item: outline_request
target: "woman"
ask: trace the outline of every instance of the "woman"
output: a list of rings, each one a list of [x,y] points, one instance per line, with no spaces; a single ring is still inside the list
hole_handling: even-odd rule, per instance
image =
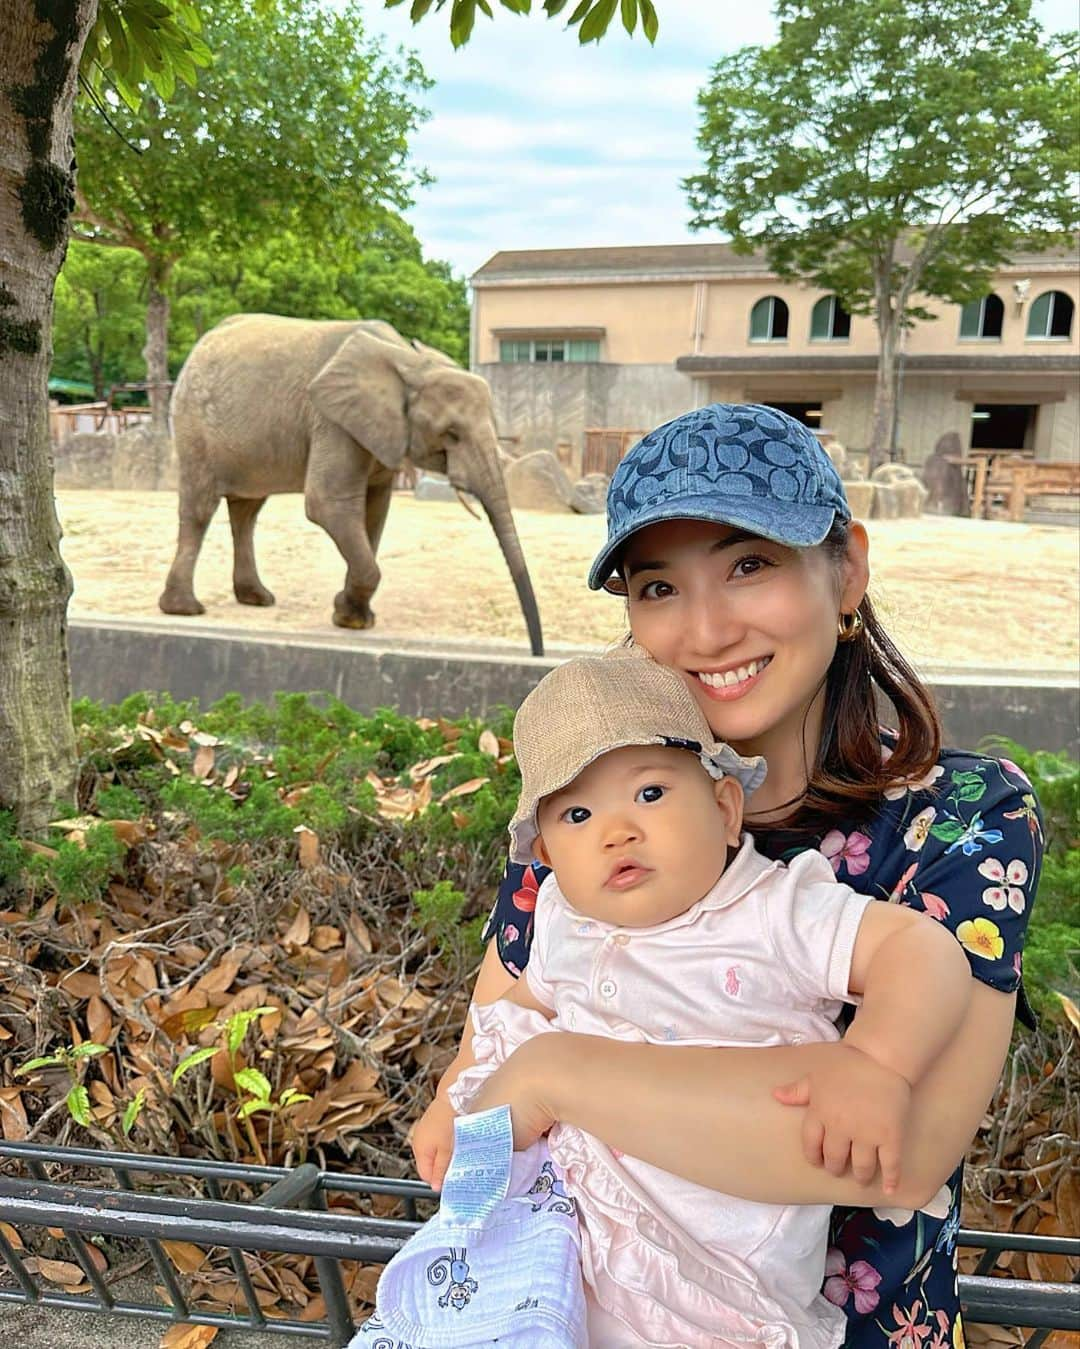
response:
[[[747,825],[764,853],[785,857],[816,847],[830,859],[838,878],[875,897],[923,909],[949,927],[967,952],[975,982],[970,1012],[946,1053],[914,1090],[905,1122],[901,1191],[885,1197],[879,1175],[843,1146],[822,1154],[823,1122],[805,1107],[815,1080],[849,1083],[881,1071],[845,1043],[756,1049],[683,1049],[553,1033],[524,1045],[493,1078],[473,1108],[511,1104],[518,1147],[530,1142],[558,1118],[591,1133],[608,1145],[726,1193],[769,1203],[833,1203],[834,1217],[823,1292],[849,1315],[848,1346],[962,1346],[955,1279],[955,1243],[961,1192],[961,1161],[999,1078],[1016,1011],[1032,1024],[1020,985],[1020,950],[1041,861],[1041,824],[1029,783],[1013,764],[942,747],[930,695],[887,638],[866,595],[869,576],[867,531],[853,520],[833,465],[806,427],[763,405],[717,405],[693,411],[651,433],[628,454],[612,480],[608,500],[609,539],[590,573],[590,585],[625,596],[632,640],[684,676],[717,735],[745,755],[764,754],[769,777],[748,802]],[[479,1004],[496,1000],[528,960],[531,906],[543,869],[510,865],[488,926],[490,945],[473,995]],[[891,702],[892,732],[878,727],[878,694]],[[847,1121],[829,1118],[829,1132],[843,1136]]]

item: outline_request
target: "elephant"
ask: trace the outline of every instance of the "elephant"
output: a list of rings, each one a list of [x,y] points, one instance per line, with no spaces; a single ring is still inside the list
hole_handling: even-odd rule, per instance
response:
[[[306,516],[330,534],[347,564],[345,584],[334,600],[333,621],[338,626],[365,630],[375,623],[371,600],[381,578],[376,555],[388,511],[394,477],[406,457],[417,468],[446,474],[454,487],[477,498],[489,517],[516,587],[534,655],[544,654],[539,613],[504,484],[490,390],[483,379],[460,368],[448,355],[420,343],[408,344],[391,325],[378,321],[316,321],[263,314],[242,314],[229,317],[198,340],[178,376],[171,412],[179,475],[179,534],[176,554],[158,603],[165,613],[190,615],[205,612],[193,593],[194,567],[205,532],[222,496],[227,500],[234,545],[233,587],[240,604],[271,605],[275,598],[258,578],[253,545],[255,518],[270,493],[304,492]]]

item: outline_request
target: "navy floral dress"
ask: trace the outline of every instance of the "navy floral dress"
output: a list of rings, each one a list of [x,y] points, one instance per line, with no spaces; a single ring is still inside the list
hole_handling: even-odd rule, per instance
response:
[[[1017,1016],[1028,1025],[1035,1024],[1021,986],[1021,956],[1025,930],[1040,871],[1043,839],[1039,808],[1029,781],[1013,762],[947,749],[922,782],[890,790],[869,820],[847,831],[831,829],[817,843],[841,880],[864,894],[926,911],[951,930],[968,955],[974,977],[1003,992],[1019,992]],[[962,1165],[924,1211],[835,1207],[822,1293],[849,1316],[845,1345],[853,1349],[964,1349],[956,1281],[956,1243],[962,1191]],[[537,891],[547,869],[509,864],[484,936],[495,937],[503,965],[517,977],[528,961]],[[882,753],[891,753],[886,732]]]

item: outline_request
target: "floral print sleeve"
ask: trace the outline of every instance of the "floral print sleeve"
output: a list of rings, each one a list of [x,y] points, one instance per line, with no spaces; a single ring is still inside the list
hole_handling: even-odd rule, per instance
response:
[[[1024,936],[1041,866],[1043,838],[1039,808],[1030,785],[1018,767],[1009,761],[970,755],[952,755],[936,767],[932,791],[904,792],[897,828],[901,830],[906,862],[889,898],[925,911],[949,927],[968,955],[974,977],[1005,993],[1019,989]]]
[[[504,966],[515,978],[519,977],[528,962],[533,935],[536,898],[541,883],[549,873],[549,869],[537,863],[524,865],[508,861],[493,908],[484,929],[483,936],[485,943],[495,937],[499,956]]]

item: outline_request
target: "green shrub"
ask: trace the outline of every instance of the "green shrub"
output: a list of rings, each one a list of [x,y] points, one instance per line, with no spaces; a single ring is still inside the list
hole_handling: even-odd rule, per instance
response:
[[[484,954],[481,934],[485,921],[482,916],[463,921],[463,914],[468,902],[468,897],[446,880],[440,880],[430,890],[415,890],[412,895],[417,925],[437,944],[444,957],[451,961],[475,961]]]
[[[1063,1015],[1054,990],[1076,997],[1080,983],[1080,763],[1066,752],[1031,751],[1013,741],[997,738],[986,743],[991,752],[1013,761],[1030,780],[1042,810],[1045,841],[1045,851],[1037,897],[1031,911],[1024,954],[1025,988],[1036,1011],[1051,1018]]]

